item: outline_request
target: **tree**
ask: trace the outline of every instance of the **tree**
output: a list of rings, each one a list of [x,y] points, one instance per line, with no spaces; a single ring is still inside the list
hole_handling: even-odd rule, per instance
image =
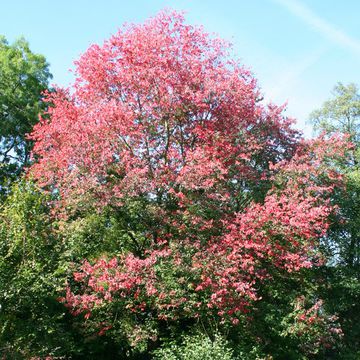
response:
[[[93,214],[74,222],[70,226],[52,218],[51,196],[38,189],[32,181],[21,178],[13,184],[5,200],[0,207],[0,357],[13,359],[58,358],[81,358],[82,354],[86,354],[85,358],[101,359],[106,357],[113,348],[109,339],[108,343],[102,339],[90,339],[83,334],[78,319],[65,312],[62,304],[58,301],[59,293],[72,272],[73,264],[81,262],[84,256],[95,256],[98,252],[113,251],[112,245],[122,235],[107,226],[107,222],[112,220],[105,213],[99,216]],[[64,226],[68,232],[61,230]]]
[[[174,12],[163,12],[143,24],[126,27],[100,46],[92,45],[77,62],[77,79],[72,89],[58,89],[45,99],[53,105],[31,135],[37,160],[30,172],[39,184],[55,197],[55,216],[69,228],[91,216],[106,216],[105,231],[116,234],[110,246],[88,254],[82,262],[75,260],[73,275],[69,278],[62,302],[83,321],[82,329],[85,336],[112,340],[129,359],[148,354],[168,338],[197,329],[213,339],[219,330],[224,334],[231,330],[233,344],[244,343],[242,349],[249,347],[285,358],[322,354],[341,332],[334,319],[327,315],[323,305],[310,290],[303,276],[323,261],[318,248],[319,239],[326,234],[329,216],[336,210],[330,202],[332,193],[342,185],[342,177],[333,159],[345,157],[347,148],[343,140],[337,136],[305,142],[291,126],[292,121],[282,115],[283,107],[262,104],[259,90],[251,73],[230,57],[227,43],[210,37],[197,27],[186,25],[182,15]],[[297,342],[295,334],[300,316],[306,324],[299,330],[307,333]],[[273,339],[292,339],[292,346],[276,347]],[[280,318],[264,319],[269,309]],[[279,300],[279,289],[287,289],[287,293]],[[104,241],[96,237],[86,237],[85,241]],[[309,331],[314,320],[319,331]],[[254,321],[265,331],[260,335]]]
[[[35,54],[31,51],[27,42],[22,37],[10,46],[4,37],[0,37],[0,148],[0,188],[4,193],[8,183],[18,176],[24,166],[28,164],[31,147],[31,142],[26,139],[26,134],[31,132],[33,125],[38,122],[39,113],[44,110],[45,105],[41,100],[43,91],[48,89],[48,82],[51,77],[46,60],[42,55]]]
[[[327,101],[322,105],[321,109],[315,110],[309,115],[316,131],[324,131],[328,133],[339,132],[349,134],[350,140],[358,144],[360,140],[360,95],[356,84],[343,85],[342,83],[338,83],[333,90],[333,98]]]
[[[48,200],[32,183],[23,180],[13,185],[12,190],[0,207],[0,302],[1,306],[0,319],[0,351],[1,357],[14,359],[29,358],[33,355],[46,356],[57,346],[71,343],[71,339],[62,320],[64,317],[57,301],[56,288],[62,285],[58,259],[62,247],[56,236],[56,232],[52,231],[53,223],[49,215]],[[53,333],[57,333],[58,339],[54,337]]]
[[[324,271],[327,277],[325,294],[333,308],[340,316],[345,334],[345,340],[348,350],[353,353],[354,358],[359,357],[356,351],[359,347],[358,340],[360,336],[359,315],[360,311],[359,307],[360,291],[359,283],[360,275],[360,235],[359,231],[360,225],[360,169],[359,165],[360,153],[360,96],[358,88],[355,84],[344,85],[339,82],[334,89],[332,99],[326,101],[320,109],[316,110],[309,115],[317,131],[323,131],[328,134],[341,133],[347,136],[352,145],[349,158],[341,160],[337,165],[345,175],[344,180],[345,186],[333,194],[333,203],[340,207],[337,216],[333,218],[331,227],[323,242],[330,261],[328,266]]]
[[[334,97],[323,104],[322,108],[311,113],[310,118],[314,125],[316,131],[324,131],[329,134],[336,132],[346,134],[353,145],[351,163],[342,162],[342,166],[346,173],[347,185],[345,193],[340,193],[336,201],[340,204],[342,211],[342,221],[337,221],[337,226],[332,228],[334,233],[332,237],[333,243],[337,248],[336,257],[342,262],[352,267],[360,268],[360,237],[358,232],[360,211],[359,206],[360,187],[359,180],[360,118],[360,95],[355,84],[344,85],[340,83],[335,86],[333,93]]]

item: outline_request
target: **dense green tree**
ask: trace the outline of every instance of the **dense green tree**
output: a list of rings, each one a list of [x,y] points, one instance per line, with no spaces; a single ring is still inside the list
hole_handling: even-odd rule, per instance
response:
[[[16,358],[30,358],[33,350],[39,355],[45,355],[52,352],[54,345],[54,331],[64,338],[67,336],[61,326],[62,312],[56,299],[55,289],[61,285],[61,271],[59,267],[59,255],[61,248],[52,226],[47,205],[47,200],[31,183],[23,181],[14,185],[11,193],[1,207],[0,218],[0,302],[1,306],[0,319],[0,334],[1,354],[5,357]]]
[[[66,222],[54,218],[51,214],[51,196],[43,193],[29,180],[21,179],[13,184],[5,200],[0,206],[0,358],[19,359],[29,359],[36,356],[43,358],[49,355],[55,358],[84,358],[83,354],[92,359],[112,358],[106,351],[114,351],[110,340],[94,337],[92,332],[84,332],[79,320],[70,315],[58,299],[72,269],[81,263],[84,255],[90,258],[107,251],[111,251],[121,236],[113,220],[107,211],[100,214],[87,214],[73,221]]]
[[[46,104],[41,101],[42,92],[48,88],[48,82],[51,77],[49,70],[49,65],[43,55],[35,54],[30,50],[28,42],[23,38],[16,40],[13,44],[9,44],[4,36],[0,36],[0,189],[4,192],[8,185],[21,171],[24,165],[28,164],[31,147],[31,142],[26,139],[26,134],[30,132],[33,126],[38,120],[38,115],[45,108]]]
[[[360,336],[360,249],[360,95],[358,87],[354,84],[346,85],[339,83],[334,87],[332,98],[325,102],[321,108],[312,112],[309,117],[317,132],[324,132],[328,134],[338,133],[345,134],[352,144],[349,159],[336,163],[345,176],[345,186],[334,193],[332,201],[339,207],[337,214],[333,221],[328,233],[323,242],[323,250],[328,256],[329,263],[321,269],[324,282],[324,295],[333,311],[339,314],[345,336],[344,341],[345,345],[343,353],[347,353],[346,358],[357,359],[359,355],[356,351],[360,346],[359,340]]]
[[[321,108],[312,112],[310,118],[316,131],[325,131],[328,135],[337,132],[347,135],[353,146],[351,153],[350,161],[344,162],[338,164],[342,169],[346,175],[346,186],[345,191],[340,191],[335,199],[340,207],[340,211],[338,221],[333,226],[327,239],[329,248],[334,261],[344,264],[359,271],[360,259],[360,169],[359,163],[360,157],[360,92],[355,84],[344,85],[339,82],[335,87],[333,93],[333,98],[325,102]]]

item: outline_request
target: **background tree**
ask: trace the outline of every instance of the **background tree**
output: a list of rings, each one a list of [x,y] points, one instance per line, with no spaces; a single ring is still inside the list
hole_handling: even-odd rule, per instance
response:
[[[351,141],[358,145],[360,140],[360,97],[359,90],[356,84],[345,85],[339,82],[334,88],[332,94],[333,95],[332,99],[325,101],[321,108],[313,111],[310,115],[310,120],[313,124],[316,131],[324,131],[328,133],[340,132],[349,135]]]
[[[353,145],[352,154],[350,162],[344,162],[338,165],[346,172],[347,186],[346,190],[336,199],[341,208],[341,221],[337,222],[336,227],[332,227],[332,234],[328,238],[329,242],[328,245],[332,248],[331,252],[335,260],[359,271],[360,261],[360,234],[359,230],[360,216],[360,193],[359,182],[360,130],[360,96],[358,88],[355,84],[344,85],[340,83],[335,86],[332,99],[325,102],[321,108],[315,111],[310,114],[310,119],[313,124],[316,131],[325,131],[328,135],[336,132],[346,134]]]
[[[31,132],[33,125],[38,122],[38,116],[45,108],[45,104],[41,100],[43,91],[48,89],[48,82],[51,77],[45,57],[39,54],[35,54],[30,50],[29,45],[22,37],[10,45],[4,37],[0,36],[0,188],[3,193],[11,181],[18,176],[24,166],[28,164],[31,147],[31,141],[26,139],[26,134]]]
[[[84,256],[90,258],[108,251],[114,251],[116,244],[123,235],[109,224],[115,221],[106,213],[100,214],[89,214],[69,224],[56,220],[52,215],[51,196],[43,192],[28,179],[21,179],[13,184],[5,200],[0,206],[0,358],[21,359],[44,358],[50,356],[55,358],[94,359],[113,358],[117,348],[111,340],[84,334],[82,322],[68,313],[58,299],[66,281],[70,277],[75,265],[83,261]]]
[[[316,131],[331,134],[335,132],[345,134],[351,143],[350,157],[337,163],[337,165],[345,175],[345,187],[333,194],[333,203],[340,207],[327,235],[324,239],[324,251],[328,254],[329,265],[323,269],[327,287],[325,292],[328,302],[339,315],[342,322],[349,354],[349,358],[357,358],[360,354],[356,351],[359,347],[360,329],[360,306],[360,184],[360,95],[358,87],[354,84],[345,85],[338,83],[334,88],[332,98],[324,103],[322,107],[309,115]]]
[[[67,339],[71,347],[71,339],[64,331],[65,327],[62,323],[61,309],[58,305],[55,289],[62,284],[59,268],[59,251],[63,248],[52,228],[54,224],[49,216],[48,199],[36,189],[32,182],[22,181],[14,184],[10,193],[0,207],[0,302],[1,306],[0,319],[0,355],[5,358],[9,357],[13,359],[30,358],[34,354],[41,356],[50,354],[57,345],[52,333],[57,332],[59,336]]]

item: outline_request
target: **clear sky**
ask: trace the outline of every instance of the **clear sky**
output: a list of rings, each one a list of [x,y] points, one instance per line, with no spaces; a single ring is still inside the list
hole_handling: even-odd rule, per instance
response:
[[[237,55],[247,67],[251,68],[257,79],[267,101],[272,101],[278,104],[288,101],[287,115],[298,118],[298,127],[302,128],[308,136],[311,132],[305,123],[310,112],[321,105],[330,95],[331,90],[338,80],[344,83],[354,82],[360,85],[360,0],[354,0],[216,0],[180,0],[176,1],[164,0],[71,0],[54,1],[46,0],[0,0],[0,33],[11,42],[22,34],[30,43],[31,49],[35,52],[44,54],[50,63],[50,69],[54,76],[53,83],[64,86],[70,84],[72,77],[68,70],[73,68],[73,61],[93,43],[101,43],[117,30],[125,22],[141,22],[165,7],[186,11],[186,17],[189,23],[203,25],[207,32],[213,33],[232,42]]]

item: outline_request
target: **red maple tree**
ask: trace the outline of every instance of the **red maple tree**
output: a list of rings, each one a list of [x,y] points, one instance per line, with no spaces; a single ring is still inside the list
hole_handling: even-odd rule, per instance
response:
[[[31,167],[31,173],[41,185],[59,194],[59,212],[68,216],[90,209],[98,211],[108,208],[117,211],[140,199],[147,216],[138,220],[142,224],[141,229],[126,225],[126,232],[135,245],[116,256],[111,253],[92,264],[86,260],[74,275],[74,281],[82,285],[80,293],[68,288],[64,301],[75,314],[86,313],[87,317],[97,308],[113,302],[121,304],[123,311],[151,316],[161,320],[196,318],[212,313],[222,321],[236,325],[242,315],[251,311],[253,304],[261,299],[259,288],[271,281],[274,271],[290,275],[319,264],[323,260],[317,249],[318,239],[326,233],[329,215],[333,209],[328,197],[335,187],[341,185],[341,178],[332,159],[343,155],[345,148],[341,139],[337,138],[304,141],[291,126],[293,121],[283,115],[284,106],[263,105],[260,92],[250,71],[233,59],[225,42],[211,37],[200,28],[185,24],[183,15],[173,12],[163,12],[141,25],[129,25],[101,45],[92,45],[81,57],[77,63],[75,84],[71,90],[58,89],[47,96],[50,107],[47,116],[35,128],[32,134],[37,162]]]

